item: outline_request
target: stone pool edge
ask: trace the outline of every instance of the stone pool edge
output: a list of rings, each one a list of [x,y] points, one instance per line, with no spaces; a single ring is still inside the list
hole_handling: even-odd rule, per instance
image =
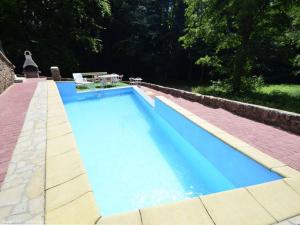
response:
[[[46,197],[45,206],[45,224],[94,224],[99,220],[101,216],[95,201],[90,183],[89,183],[87,174],[80,156],[73,133],[58,90],[54,81],[47,81],[48,91],[47,133],[46,164],[46,170],[45,193]]]
[[[117,215],[101,218],[82,162],[76,144],[64,107],[55,82],[48,80],[48,99],[47,132],[46,171],[46,212],[45,224],[109,224],[152,225],[162,224],[166,225],[187,224],[192,225],[201,223],[206,224],[247,224],[252,225],[273,224],[300,214],[300,173],[279,161],[267,155],[216,127],[196,116],[187,110],[177,105],[171,101],[161,96],[157,98],[218,138],[268,168],[282,175],[285,179],[203,196],[170,204],[157,206]]]

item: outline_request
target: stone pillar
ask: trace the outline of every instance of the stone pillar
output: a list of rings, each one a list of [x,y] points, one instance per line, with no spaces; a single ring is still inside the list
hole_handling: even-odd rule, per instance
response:
[[[52,77],[54,81],[59,81],[61,80],[61,76],[59,68],[57,66],[53,66],[50,68]]]

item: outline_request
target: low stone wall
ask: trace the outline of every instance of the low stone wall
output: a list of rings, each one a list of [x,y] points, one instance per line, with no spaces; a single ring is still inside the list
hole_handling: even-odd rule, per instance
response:
[[[165,93],[170,94],[176,97],[180,97],[191,101],[198,102],[204,105],[214,108],[222,108],[233,113],[238,115],[244,117],[263,123],[274,126],[293,133],[300,135],[300,114],[275,109],[262,106],[235,101],[211,96],[203,95],[182,90],[166,87],[149,83],[143,82],[142,81],[142,85]]]
[[[4,54],[0,51],[0,94],[8,87],[14,82],[14,78],[15,74],[13,68],[14,70],[14,65],[8,60]]]

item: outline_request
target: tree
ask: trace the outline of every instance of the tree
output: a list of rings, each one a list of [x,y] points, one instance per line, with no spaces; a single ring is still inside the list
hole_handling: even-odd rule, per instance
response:
[[[165,0],[161,1],[149,0],[140,1],[132,0],[112,0],[112,15],[110,24],[105,32],[104,46],[105,47],[102,61],[106,61],[106,66],[112,62],[110,66],[111,70],[119,70],[120,73],[126,73],[132,76],[142,76],[149,80],[165,80],[180,73],[177,68],[177,62],[185,53],[178,42],[178,38],[182,35],[184,24],[184,5],[182,0]]]
[[[295,11],[296,3],[292,1],[268,0],[213,0],[209,1],[205,0],[186,0],[187,7],[186,14],[186,33],[181,39],[183,45],[186,49],[199,48],[205,49],[205,54],[202,53],[196,62],[196,64],[209,66],[215,72],[229,75],[232,86],[232,92],[239,93],[243,87],[243,82],[250,76],[265,72],[263,68],[270,67],[275,67],[271,63],[266,63],[272,57],[278,60],[278,52],[286,51],[287,61],[296,56],[292,49],[296,44],[291,45],[287,43],[285,36],[292,27],[293,21],[290,15]],[[264,55],[266,49],[271,55]],[[286,67],[292,66],[289,62]]]
[[[56,65],[60,66],[63,72],[68,74],[81,68],[88,67],[87,58],[102,51],[103,45],[102,46],[101,35],[106,18],[110,15],[110,5],[108,0],[46,0],[42,1],[24,0],[2,0],[0,3],[0,36],[7,54],[9,58],[17,64],[19,71],[24,59],[23,54],[24,50],[29,49],[32,51],[40,67],[45,74],[51,65]]]

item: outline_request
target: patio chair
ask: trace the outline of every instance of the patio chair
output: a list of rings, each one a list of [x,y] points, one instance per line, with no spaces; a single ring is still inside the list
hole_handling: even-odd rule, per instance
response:
[[[134,85],[135,83],[135,79],[131,77],[129,79],[129,84]]]
[[[87,81],[87,80],[85,77],[84,79],[81,73],[73,73],[73,77],[76,84],[76,86],[81,86],[86,85],[94,83],[92,82]]]
[[[115,74],[111,74],[113,75],[117,75],[114,77],[112,77],[112,83],[114,84],[118,82],[119,82],[119,75]]]
[[[125,75],[119,75],[119,82],[122,82],[123,76]]]

